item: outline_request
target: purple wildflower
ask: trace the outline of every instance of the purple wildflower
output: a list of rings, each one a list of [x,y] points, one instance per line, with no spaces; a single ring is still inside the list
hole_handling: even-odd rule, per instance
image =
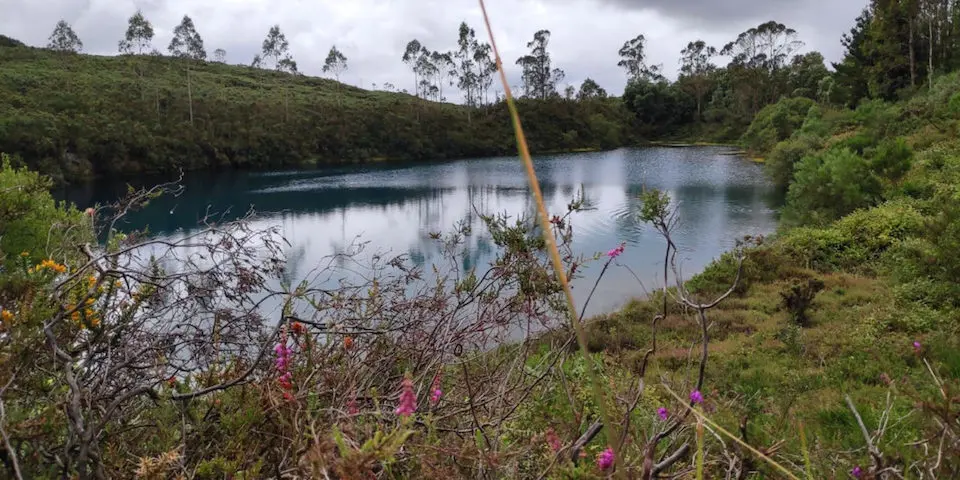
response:
[[[400,396],[398,407],[396,408],[395,413],[404,417],[412,415],[416,409],[416,398],[413,389],[412,381],[408,378],[404,378],[402,382],[402,390]]]
[[[702,403],[703,401],[703,396],[699,390],[695,390],[690,393],[690,399],[692,403],[697,404]]]
[[[862,470],[860,466],[856,466],[851,470],[851,474],[853,477],[858,479],[862,477]]]
[[[615,457],[612,448],[608,447],[597,456],[596,461],[597,465],[600,470],[605,471],[609,469],[614,465]]]
[[[918,354],[921,353],[922,348],[922,344],[918,341],[914,341],[913,344],[914,352]]]
[[[669,414],[668,410],[664,407],[660,407],[657,411],[657,414],[661,420],[665,421],[669,418]]]

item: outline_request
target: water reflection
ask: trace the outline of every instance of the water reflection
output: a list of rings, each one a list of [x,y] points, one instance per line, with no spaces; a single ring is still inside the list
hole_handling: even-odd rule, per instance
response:
[[[401,167],[358,167],[297,172],[237,173],[189,173],[185,179],[186,191],[179,197],[158,199],[144,211],[136,213],[122,229],[148,228],[158,236],[179,236],[195,230],[198,221],[212,212],[233,219],[255,206],[261,226],[279,224],[289,242],[290,280],[295,282],[326,256],[349,248],[358,238],[370,242],[368,249],[408,255],[413,262],[425,266],[438,259],[439,249],[428,233],[446,231],[462,221],[474,229],[459,263],[462,269],[484,268],[493,257],[494,247],[477,214],[506,212],[513,216],[533,213],[533,201],[521,165],[513,156]],[[767,185],[758,166],[740,158],[724,154],[722,147],[623,149],[617,151],[539,157],[535,166],[549,210],[559,214],[581,189],[593,209],[574,217],[575,250],[588,255],[609,249],[624,240],[629,246],[621,259],[638,273],[649,288],[657,286],[655,273],[662,260],[662,243],[653,230],[637,221],[638,195],[645,188],[662,188],[677,202],[681,222],[676,235],[685,272],[697,271],[744,235],[771,232],[776,225],[772,208],[775,192]],[[628,271],[615,268],[602,284],[590,306],[591,313],[611,310],[642,291]],[[126,186],[103,183],[61,194],[81,206],[116,198]],[[580,302],[598,269],[594,268],[574,288]]]

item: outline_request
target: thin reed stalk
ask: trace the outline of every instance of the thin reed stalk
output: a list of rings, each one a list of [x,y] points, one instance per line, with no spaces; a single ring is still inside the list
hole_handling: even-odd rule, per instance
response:
[[[788,478],[795,480],[801,479],[784,466],[748,444],[711,420],[702,413],[698,409],[688,406],[688,410],[695,415],[698,419],[731,439],[784,474]],[[666,385],[663,385],[664,389],[678,401],[682,404],[688,403]]]
[[[567,303],[571,323],[575,332],[579,348],[588,363],[587,371],[592,384],[594,401],[599,406],[603,421],[609,433],[608,438],[614,439],[609,446],[613,449],[617,475],[623,477],[625,473],[622,468],[622,460],[616,440],[620,438],[619,427],[612,416],[606,401],[599,373],[599,366],[590,355],[587,347],[586,334],[578,315],[570,285],[565,273],[559,251],[549,221],[548,215],[519,116],[504,70],[503,65],[485,6],[484,0],[478,0],[490,40],[500,78],[504,89],[505,99],[512,121],[520,157],[526,169],[526,173],[537,207],[539,221],[556,276],[563,288]]]

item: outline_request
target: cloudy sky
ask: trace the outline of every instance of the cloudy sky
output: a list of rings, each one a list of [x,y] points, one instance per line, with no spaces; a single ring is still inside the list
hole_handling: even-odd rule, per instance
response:
[[[140,8],[156,30],[153,46],[165,53],[173,30],[185,13],[192,17],[209,53],[223,47],[229,63],[249,64],[271,25],[278,23],[290,42],[290,49],[302,72],[318,76],[329,48],[334,44],[348,57],[349,71],[341,78],[348,83],[366,88],[387,82],[412,91],[413,75],[400,59],[407,41],[415,38],[432,50],[446,51],[455,49],[459,22],[464,21],[476,29],[479,39],[487,40],[477,0],[0,0],[0,32],[34,46],[44,46],[56,22],[63,17],[81,37],[87,53],[114,55],[130,15]],[[519,84],[519,69],[513,62],[527,51],[526,45],[535,31],[546,28],[553,32],[549,47],[554,65],[566,71],[566,83],[576,85],[589,76],[614,95],[622,92],[626,76],[617,65],[617,50],[625,41],[642,33],[647,39],[648,64],[662,64],[669,77],[675,78],[680,50],[691,40],[702,39],[718,48],[752,26],[773,19],[797,30],[807,50],[820,50],[829,62],[843,55],[839,37],[851,27],[868,0],[487,0],[487,7],[511,84]]]

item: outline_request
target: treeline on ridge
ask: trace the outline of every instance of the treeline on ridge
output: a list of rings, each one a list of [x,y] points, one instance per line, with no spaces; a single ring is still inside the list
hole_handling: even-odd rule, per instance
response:
[[[279,25],[271,26],[250,66],[225,65],[226,51],[215,49],[211,62],[193,20],[185,15],[168,47],[169,58],[152,47],[153,27],[140,11],[131,17],[116,57],[78,55],[84,44],[65,20],[58,23],[45,49],[30,48],[6,36],[0,44],[0,150],[14,154],[27,165],[60,180],[78,181],[96,176],[228,167],[266,168],[390,160],[420,160],[513,154],[515,146],[509,119],[494,81],[495,69],[490,46],[478,40],[474,30],[462,22],[454,51],[433,51],[414,38],[397,57],[411,69],[415,87],[412,95],[387,83],[370,91],[337,82],[348,67],[348,57],[333,45],[321,69],[336,80],[303,76]],[[738,141],[757,152],[790,135],[788,119],[772,118],[773,131],[746,131],[758,112],[784,98],[801,98],[829,107],[854,106],[864,98],[894,99],[915,90],[938,71],[949,71],[960,59],[951,47],[956,41],[955,4],[949,0],[876,0],[866,9],[843,40],[847,55],[829,71],[820,52],[797,53],[803,46],[797,31],[772,20],[745,31],[720,48],[692,40],[680,53],[680,74],[675,82],[666,78],[663,65],[648,65],[643,34],[626,41],[617,53],[627,78],[623,97],[612,97],[592,79],[586,78],[578,87],[564,83],[565,72],[552,64],[549,50],[550,30],[538,30],[514,65],[521,68],[520,113],[534,152],[616,147],[651,140]],[[463,105],[446,102],[453,88],[459,90]],[[724,67],[716,63],[721,56],[730,60]],[[902,39],[895,46],[883,38]]]

